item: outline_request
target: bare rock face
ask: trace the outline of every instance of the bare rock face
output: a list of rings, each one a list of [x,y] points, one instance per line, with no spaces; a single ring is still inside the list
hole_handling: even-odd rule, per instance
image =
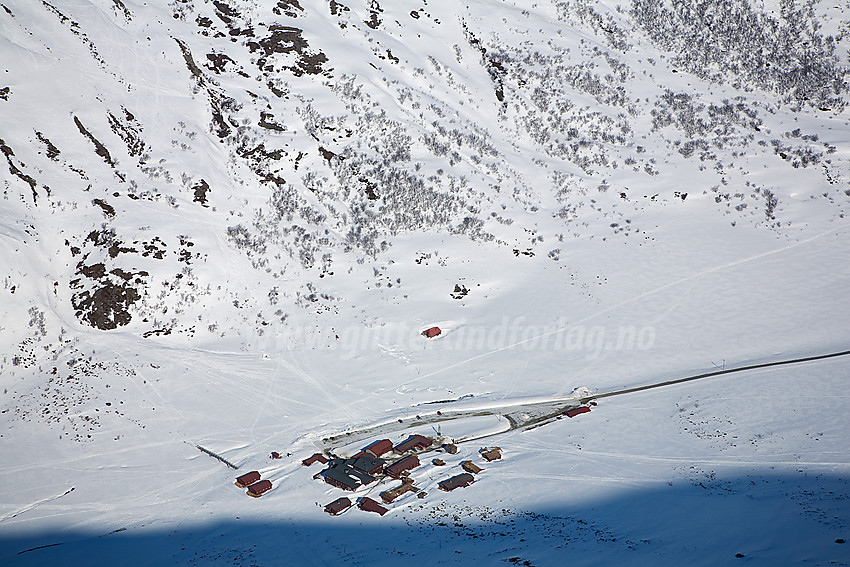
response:
[[[138,252],[136,248],[124,246],[113,230],[105,229],[89,233],[80,246],[70,246],[72,256],[82,255],[82,259],[77,263],[75,277],[69,282],[72,291],[71,302],[77,317],[81,322],[100,330],[108,330],[127,325],[131,320],[130,308],[141,298],[140,290],[149,274],[144,270],[127,270],[116,265],[116,259],[130,253]],[[107,215],[114,216],[114,209],[104,201],[98,204]]]
[[[100,281],[100,286],[93,291],[85,290],[73,296],[73,304],[79,318],[93,327],[103,330],[109,330],[128,324],[131,319],[129,309],[140,297],[138,291],[132,287],[117,285],[109,281]]]

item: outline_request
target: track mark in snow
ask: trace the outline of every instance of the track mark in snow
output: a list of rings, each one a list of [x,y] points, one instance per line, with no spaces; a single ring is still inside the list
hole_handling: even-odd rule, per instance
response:
[[[332,412],[341,412],[351,420],[355,417],[349,409],[353,404],[346,402],[342,402],[326,384],[311,375],[308,371],[304,370],[278,357],[278,362],[286,369],[302,379],[307,384],[312,386],[325,396],[328,401],[332,402]]]
[[[69,494],[75,490],[74,485],[71,488],[60,494],[39,500],[6,515],[0,518],[0,522],[13,518],[43,504],[57,500]]]

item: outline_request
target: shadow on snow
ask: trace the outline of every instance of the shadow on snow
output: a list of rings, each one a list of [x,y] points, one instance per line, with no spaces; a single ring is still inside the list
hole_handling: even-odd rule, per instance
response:
[[[765,474],[744,474],[726,478],[697,472],[674,483],[629,489],[609,498],[572,507],[558,506],[530,511],[502,510],[492,485],[479,492],[476,485],[453,493],[446,503],[415,500],[411,507],[425,506],[415,515],[401,508],[381,518],[352,507],[338,519],[325,516],[319,508],[305,511],[305,518],[261,522],[245,519],[233,519],[164,530],[137,528],[100,534],[56,531],[11,538],[0,533],[0,565],[96,566],[193,565],[397,565],[414,560],[431,565],[516,565],[541,566],[626,564],[637,565],[699,564],[708,565],[850,564],[850,544],[840,543],[847,538],[850,507],[850,480],[830,473],[793,472]],[[497,479],[481,478],[481,486]],[[568,482],[563,483],[564,494],[571,490]]]

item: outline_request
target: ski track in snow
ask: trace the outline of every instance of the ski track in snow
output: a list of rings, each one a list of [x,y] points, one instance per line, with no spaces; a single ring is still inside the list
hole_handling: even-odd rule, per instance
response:
[[[28,505],[0,517],[0,522],[2,522],[16,517],[44,504],[58,500],[74,491],[75,487],[73,486],[62,493],[56,495],[38,500]]]

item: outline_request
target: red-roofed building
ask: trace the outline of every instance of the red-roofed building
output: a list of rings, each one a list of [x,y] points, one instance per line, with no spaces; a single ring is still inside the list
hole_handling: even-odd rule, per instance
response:
[[[419,458],[415,455],[410,455],[392,464],[385,469],[386,474],[394,478],[400,478],[403,472],[414,469],[420,465]]]
[[[416,451],[425,449],[430,447],[433,443],[433,439],[418,434],[413,435],[405,441],[396,446],[392,451],[398,454],[403,454],[410,451]]]
[[[272,488],[272,483],[268,480],[262,480],[249,486],[246,493],[250,496],[254,497],[258,497]]]
[[[421,333],[424,336],[429,339],[437,336],[441,334],[441,330],[440,328],[435,326],[425,330]]]
[[[241,488],[245,488],[254,483],[260,480],[261,476],[258,471],[252,471],[242,475],[235,480],[235,485]]]
[[[370,453],[376,457],[380,457],[385,454],[391,451],[393,447],[392,442],[388,439],[384,439],[377,441],[364,448],[364,452]]]
[[[377,513],[382,516],[388,512],[388,509],[383,506],[374,500],[367,497],[363,497],[359,499],[357,506],[362,510]]]
[[[582,407],[573,408],[566,411],[565,414],[570,418],[576,417],[576,416],[581,414],[591,412],[590,408],[586,406],[580,406]]]
[[[301,462],[303,466],[310,466],[316,462],[320,462],[323,464],[329,463],[329,459],[320,453],[316,453]]]
[[[340,514],[349,508],[352,504],[351,500],[346,497],[342,497],[338,499],[325,506],[324,511],[329,514],[335,516]]]

